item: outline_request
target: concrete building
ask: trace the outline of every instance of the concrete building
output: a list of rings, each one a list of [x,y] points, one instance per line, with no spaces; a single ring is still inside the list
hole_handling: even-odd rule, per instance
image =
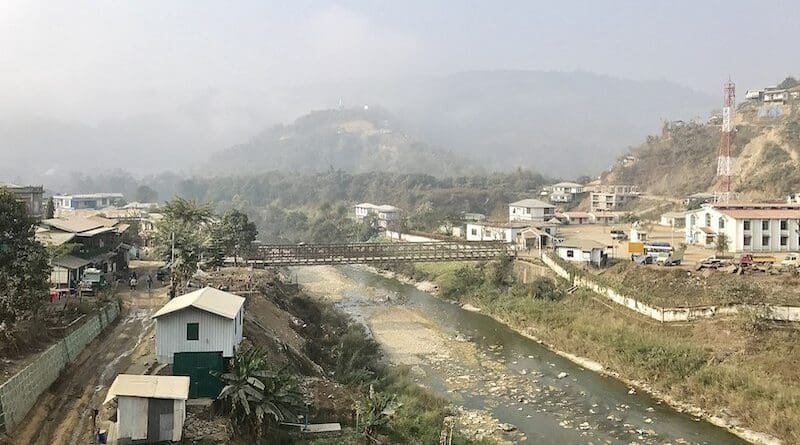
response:
[[[466,224],[466,241],[504,241],[508,243],[518,243],[522,240],[520,235],[523,230],[531,226],[531,223],[519,222],[510,222],[506,223],[500,222],[475,222]]]
[[[368,216],[373,215],[376,219],[378,226],[385,229],[390,225],[400,220],[402,216],[402,209],[391,205],[376,205],[369,203],[361,203],[354,206],[355,217],[362,220]]]
[[[232,358],[242,339],[244,311],[243,307],[245,299],[236,295],[208,287],[174,298],[152,316],[156,321],[156,356],[160,363],[173,363],[175,353],[187,352],[198,353],[220,353],[225,358]]]
[[[660,216],[659,225],[670,227],[679,228],[685,228],[685,219],[686,211],[678,211],[676,212],[666,212]]]
[[[590,222],[594,224],[605,224],[605,225],[618,223],[622,214],[621,212],[607,211],[593,211],[589,212]]]
[[[580,263],[591,264],[598,266],[602,266],[606,263],[608,256],[606,251],[609,247],[599,242],[588,240],[576,240],[565,240],[555,248],[556,254],[561,258],[567,261]]]
[[[119,374],[109,388],[103,405],[117,399],[116,421],[113,425],[114,430],[110,435],[116,444],[177,442],[181,442],[183,426],[186,418],[186,402],[188,398],[190,378],[179,376],[137,375]]]
[[[524,199],[509,204],[509,222],[518,222],[522,221],[533,222],[544,222],[555,216],[555,206],[536,199]]]
[[[565,224],[573,225],[578,224],[589,224],[593,223],[593,218],[589,213],[585,212],[575,211],[570,212],[565,212],[557,215],[561,221]]]
[[[715,247],[720,233],[726,236],[729,252],[787,252],[800,250],[800,204],[740,203],[733,204],[704,204],[700,208],[686,213],[685,220],[686,227],[685,238],[686,243],[710,247]]]
[[[26,207],[29,216],[36,218],[43,218],[45,210],[43,203],[43,195],[44,191],[42,186],[21,186],[14,184],[0,182],[0,188],[4,188],[13,194],[17,200],[24,203]]]
[[[638,188],[632,185],[602,185],[597,187],[595,191],[591,192],[591,211],[604,210],[615,210],[619,209],[630,201],[639,197]]]
[[[90,194],[56,195],[52,196],[56,210],[63,209],[98,209],[110,207],[115,205],[123,199],[123,195],[119,193],[94,193]]]
[[[574,201],[578,195],[584,194],[584,186],[581,184],[570,182],[561,182],[551,186],[550,188],[551,192],[549,198],[551,202],[560,203],[566,203]]]

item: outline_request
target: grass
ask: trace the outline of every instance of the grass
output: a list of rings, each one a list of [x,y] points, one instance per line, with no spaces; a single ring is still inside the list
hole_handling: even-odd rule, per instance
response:
[[[449,294],[449,298],[480,307],[484,312],[503,320],[514,328],[540,338],[560,350],[595,360],[629,378],[645,382],[664,394],[700,407],[712,413],[719,413],[722,408],[742,421],[745,427],[775,435],[788,443],[800,443],[800,332],[775,328],[744,316],[735,320],[707,320],[681,326],[657,324],[620,308],[610,308],[588,290],[580,290],[572,294],[565,294],[557,301],[531,297],[514,289],[518,286],[492,286],[485,280],[461,294]],[[453,266],[445,266],[417,265],[426,276],[439,284],[442,289],[452,288],[455,278],[463,273]],[[728,290],[738,288],[737,282],[733,281]],[[651,287],[659,287],[658,283],[650,281]]]

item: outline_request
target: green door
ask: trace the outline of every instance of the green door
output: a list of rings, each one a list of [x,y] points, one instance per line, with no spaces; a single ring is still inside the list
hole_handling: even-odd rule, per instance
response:
[[[190,383],[189,398],[216,398],[219,394],[223,386],[220,380],[216,377],[211,375],[211,371],[224,372],[224,360],[221,352],[183,352],[174,354],[173,371],[173,375],[178,376],[186,376],[190,377]]]

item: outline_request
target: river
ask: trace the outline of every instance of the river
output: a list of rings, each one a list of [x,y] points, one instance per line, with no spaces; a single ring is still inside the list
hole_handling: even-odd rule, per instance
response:
[[[504,439],[516,443],[553,444],[708,444],[731,445],[748,443],[729,432],[699,419],[676,411],[647,394],[636,392],[618,380],[588,370],[550,351],[535,341],[523,336],[485,315],[468,311],[401,282],[358,267],[302,267],[291,270],[300,284],[318,294],[324,294],[327,289],[338,306],[369,327],[373,335],[389,353],[390,361],[410,365],[417,380],[468,412],[483,412],[503,423],[517,427],[515,432],[502,435]],[[497,428],[493,425],[488,428],[475,427],[490,434]]]

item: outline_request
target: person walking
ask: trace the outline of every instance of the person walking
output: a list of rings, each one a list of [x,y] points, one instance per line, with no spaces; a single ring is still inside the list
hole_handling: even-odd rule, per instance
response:
[[[137,282],[137,278],[134,276],[132,276],[130,280],[130,287],[131,291],[132,291],[136,290]]]
[[[146,282],[147,282],[148,293],[151,289],[153,284],[153,279],[152,274],[148,274]]]

